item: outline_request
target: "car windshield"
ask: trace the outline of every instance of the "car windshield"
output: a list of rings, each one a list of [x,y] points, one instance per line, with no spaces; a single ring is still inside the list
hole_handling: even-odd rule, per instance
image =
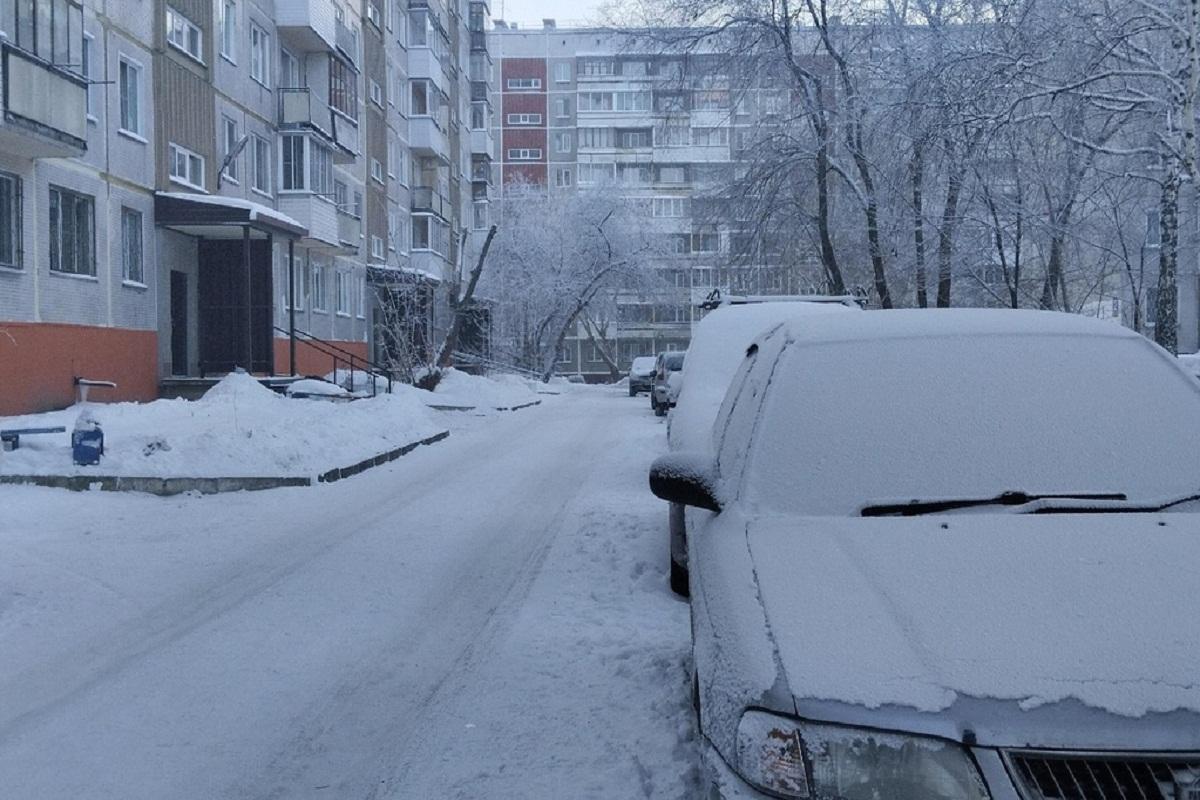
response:
[[[678,371],[682,369],[684,361],[684,352],[666,354],[663,359],[665,368],[669,371]]]
[[[1141,339],[1055,335],[992,336],[876,340],[789,346],[780,357],[764,400],[744,479],[747,494],[767,507],[818,514],[857,514],[868,505],[988,497],[1015,490],[1036,494],[1123,494],[1136,504],[1195,493],[1200,479],[1200,386]]]

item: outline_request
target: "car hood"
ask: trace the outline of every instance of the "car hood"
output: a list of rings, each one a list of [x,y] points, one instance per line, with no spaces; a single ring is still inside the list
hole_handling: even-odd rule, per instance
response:
[[[782,670],[800,716],[959,738],[968,731],[982,745],[1011,746],[1200,749],[1200,514],[1078,514],[1032,515],[987,513],[875,519],[762,516],[748,524],[747,534],[761,602]]]

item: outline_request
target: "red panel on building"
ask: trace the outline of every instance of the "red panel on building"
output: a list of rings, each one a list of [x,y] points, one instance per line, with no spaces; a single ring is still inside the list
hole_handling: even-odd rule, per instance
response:
[[[533,160],[545,161],[547,154],[547,131],[543,128],[505,128],[502,133],[502,145],[504,149],[501,160],[507,162],[511,160],[508,156],[508,150],[514,148],[537,149],[541,150],[541,157]]]
[[[334,359],[327,353],[319,351],[313,346],[298,339],[296,345],[296,370],[298,375],[324,376],[335,369]],[[283,373],[288,370],[289,360],[289,339],[276,337],[274,341],[274,364],[277,372]],[[330,342],[341,350],[349,352],[364,362],[368,359],[368,347],[366,342],[335,341]],[[345,369],[347,358],[341,357],[335,367]]]
[[[523,79],[534,78],[541,79],[540,87],[544,91],[546,87],[547,77],[547,67],[545,59],[529,58],[504,58],[501,63],[502,91],[510,91],[507,81],[511,78]]]
[[[503,95],[502,105],[504,114],[502,124],[507,125],[509,121],[507,115],[513,113],[535,113],[542,114],[543,124],[546,120],[547,96],[541,93],[530,93],[526,94],[507,94]]]

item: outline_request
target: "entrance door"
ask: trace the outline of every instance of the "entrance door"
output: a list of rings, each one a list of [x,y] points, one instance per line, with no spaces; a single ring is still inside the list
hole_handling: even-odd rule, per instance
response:
[[[181,376],[188,374],[188,303],[187,274],[173,269],[170,273],[171,352],[171,375]]]
[[[246,274],[241,240],[206,240],[201,241],[199,247],[200,272],[198,286],[200,353],[202,374],[231,372],[237,366],[246,367],[247,314],[246,301]],[[250,338],[252,347],[251,372],[273,374],[273,331],[271,244],[269,239],[251,240],[251,275]]]

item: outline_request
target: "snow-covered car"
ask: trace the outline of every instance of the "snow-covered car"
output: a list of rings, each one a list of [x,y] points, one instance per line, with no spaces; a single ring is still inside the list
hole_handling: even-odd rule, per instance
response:
[[[652,356],[641,356],[633,359],[628,375],[628,388],[630,398],[640,392],[652,392],[656,363],[656,358]]]
[[[710,312],[694,327],[685,366],[672,376],[677,384],[674,409],[668,422],[668,444],[671,451],[702,452],[709,450],[712,437],[712,428],[723,398],[749,346],[757,336],[769,328],[793,317],[814,314],[858,312],[858,305],[833,302],[760,302],[724,305]],[[668,514],[670,577],[671,589],[682,596],[688,595],[686,528],[683,506],[672,503]]]
[[[655,495],[688,506],[695,687],[709,797],[925,800],[1193,800],[1200,792],[1200,592],[1196,591],[1200,555],[1200,386],[1164,350],[1116,324],[1049,312],[930,310],[815,316],[787,321],[762,336],[748,350],[713,426],[713,455],[674,453],[655,461],[650,478]]]
[[[671,406],[671,400],[669,394],[669,380],[672,373],[677,373],[683,368],[685,357],[685,351],[667,351],[659,354],[656,361],[653,383],[650,395],[651,408],[658,417],[666,415]]]

